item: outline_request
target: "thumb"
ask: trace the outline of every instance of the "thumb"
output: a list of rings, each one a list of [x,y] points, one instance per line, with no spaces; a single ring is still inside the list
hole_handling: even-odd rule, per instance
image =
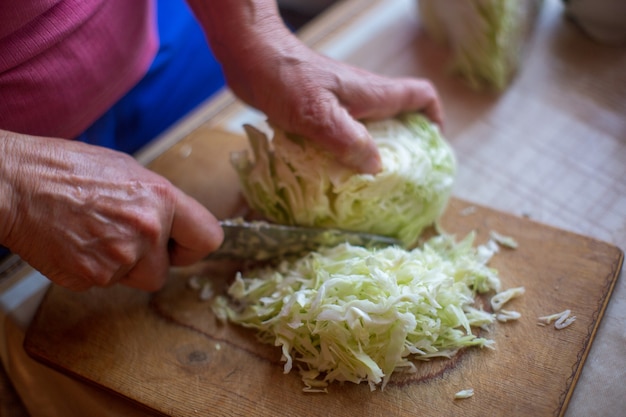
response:
[[[223,240],[223,232],[217,219],[203,206],[196,200],[178,190],[178,196],[175,208],[170,235],[170,263],[174,266],[188,265],[200,260],[220,246]]]
[[[364,125],[353,118],[338,102],[327,107],[321,119],[326,122],[311,128],[314,132],[296,132],[305,137],[311,138],[320,146],[334,155],[340,163],[361,173],[375,174],[381,171],[382,164],[378,148]]]

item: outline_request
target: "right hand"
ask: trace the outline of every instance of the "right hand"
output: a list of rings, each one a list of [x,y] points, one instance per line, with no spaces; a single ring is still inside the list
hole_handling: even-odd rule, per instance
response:
[[[0,227],[0,242],[56,284],[75,290],[85,290],[93,286],[106,287],[118,282],[124,285],[150,291],[159,289],[165,282],[170,265],[188,265],[201,259],[221,245],[223,233],[216,219],[206,208],[174,186],[164,178],[138,164],[131,156],[116,151],[72,141],[11,134],[0,132],[0,148],[3,152],[0,170],[0,190],[8,208],[2,207],[7,212]]]

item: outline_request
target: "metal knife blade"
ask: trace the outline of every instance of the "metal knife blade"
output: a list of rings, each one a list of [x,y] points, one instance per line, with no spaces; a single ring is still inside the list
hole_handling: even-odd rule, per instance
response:
[[[367,247],[383,247],[396,245],[401,246],[401,242],[394,238],[372,234],[334,229],[316,228],[275,224],[262,221],[247,222],[240,219],[222,220],[220,223],[224,231],[224,241],[220,247],[205,259],[219,259],[263,261],[288,256],[299,255],[316,250],[324,246],[333,246],[345,242],[355,245]]]

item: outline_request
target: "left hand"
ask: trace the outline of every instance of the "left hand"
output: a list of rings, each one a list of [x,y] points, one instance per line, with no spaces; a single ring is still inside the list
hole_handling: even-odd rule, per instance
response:
[[[241,99],[264,112],[272,123],[287,131],[309,138],[335,155],[340,162],[361,172],[375,173],[381,170],[381,163],[376,146],[364,126],[358,120],[387,118],[406,111],[423,111],[434,123],[443,124],[443,117],[440,102],[435,89],[428,80],[413,78],[390,78],[374,74],[324,56],[309,49],[299,42],[292,41],[288,50],[270,48],[261,50],[253,63],[248,64],[228,75],[231,88]]]
[[[406,111],[422,111],[434,122],[442,124],[443,117],[439,98],[432,84],[428,80],[413,78],[389,78],[362,70],[319,54],[306,46],[283,25],[274,0],[251,0],[231,2],[187,0],[204,27],[213,50],[223,67],[228,85],[239,98],[265,113],[271,123],[285,130],[311,139],[330,152],[342,163],[363,173],[378,173],[381,168],[381,160],[376,146],[364,126],[356,120],[387,118]]]

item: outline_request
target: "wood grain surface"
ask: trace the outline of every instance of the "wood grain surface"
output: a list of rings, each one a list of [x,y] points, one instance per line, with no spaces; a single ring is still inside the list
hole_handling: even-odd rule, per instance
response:
[[[439,415],[480,416],[488,409],[492,415],[563,415],[620,271],[624,255],[616,246],[453,198],[443,218],[444,229],[460,237],[475,229],[478,243],[484,243],[492,230],[516,238],[520,248],[500,250],[491,263],[500,273],[504,288],[525,286],[526,294],[509,305],[523,315],[519,322],[497,323],[487,335],[496,341],[496,350],[468,349],[451,359],[420,363],[416,374],[395,376],[385,390],[371,392],[366,384],[332,384],[328,394],[304,394],[298,373],[283,374],[279,348],[258,344],[252,331],[216,322],[208,304],[186,285],[190,275],[201,274],[211,277],[220,289],[232,278],[236,264],[205,263],[173,271],[165,289],[152,295],[122,287],[76,293],[52,286],[26,334],[25,347],[29,354],[63,372],[120,395],[154,413],[171,416],[220,415],[336,415]],[[229,151],[245,144],[243,138],[216,130],[200,129],[150,165],[155,170],[165,171],[174,183],[203,200],[202,191],[222,184],[220,197],[204,196],[214,212],[226,215],[242,207],[235,178],[226,172],[223,165],[210,165],[207,155]],[[538,317],[570,309],[577,318],[573,325],[560,331],[551,326],[538,326]],[[466,400],[453,400],[456,391],[473,387],[476,395]],[[185,174],[202,166],[206,175],[201,178]]]

